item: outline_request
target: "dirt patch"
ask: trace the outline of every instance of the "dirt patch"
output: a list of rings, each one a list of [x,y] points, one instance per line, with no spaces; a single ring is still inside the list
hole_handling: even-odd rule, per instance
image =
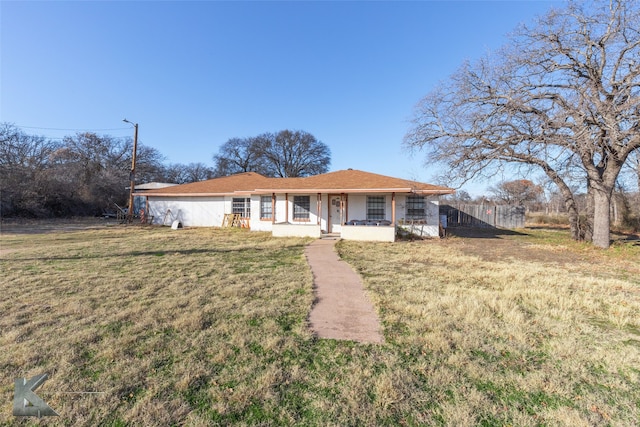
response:
[[[512,258],[527,261],[572,263],[581,259],[578,255],[571,253],[565,253],[561,260],[556,253],[562,251],[562,247],[547,245],[536,245],[521,238],[528,233],[509,230],[470,228],[460,228],[449,228],[447,243],[456,247],[465,254],[477,256],[484,260],[493,262]]]
[[[466,228],[448,228],[448,238],[443,240],[443,244],[458,248],[463,254],[477,256],[486,261],[492,262],[509,260],[518,261],[536,262],[574,268],[581,265],[583,269],[603,271],[612,261],[602,256],[602,250],[589,246],[581,248],[537,240],[525,230],[515,231],[511,230]],[[640,236],[634,235],[612,234],[612,238],[617,245],[640,245]],[[640,275],[640,265],[633,259],[624,260],[619,258],[614,261],[621,269]],[[561,230],[554,230],[558,232],[564,232]]]

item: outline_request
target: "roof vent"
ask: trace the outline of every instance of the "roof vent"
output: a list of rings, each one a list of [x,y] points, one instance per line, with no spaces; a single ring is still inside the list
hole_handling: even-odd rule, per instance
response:
[[[348,170],[354,170],[352,168],[348,168]]]

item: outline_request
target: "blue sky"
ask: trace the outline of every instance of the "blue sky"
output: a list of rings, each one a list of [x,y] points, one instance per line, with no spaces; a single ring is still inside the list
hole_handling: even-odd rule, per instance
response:
[[[332,170],[351,168],[428,182],[440,171],[403,151],[400,146],[415,104],[462,64],[504,44],[508,32],[563,2],[553,1],[492,1],[334,2],[102,1],[0,1],[0,121],[14,123],[27,132],[57,138],[84,130],[121,137],[134,135],[122,118],[139,123],[140,142],[156,148],[172,163],[202,162],[212,166],[212,157],[226,140],[287,129],[308,131],[332,149]],[[462,187],[477,195],[485,184]]]

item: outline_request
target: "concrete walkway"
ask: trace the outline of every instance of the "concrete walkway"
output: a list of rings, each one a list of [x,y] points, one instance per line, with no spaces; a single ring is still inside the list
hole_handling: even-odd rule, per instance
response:
[[[362,281],[349,265],[340,259],[334,249],[337,240],[329,239],[320,239],[313,242],[305,248],[305,254],[314,276],[314,287],[316,300],[309,317],[311,329],[315,332],[318,337],[343,340],[351,340],[366,343],[380,343],[384,342],[379,321],[373,306],[364,292]]]

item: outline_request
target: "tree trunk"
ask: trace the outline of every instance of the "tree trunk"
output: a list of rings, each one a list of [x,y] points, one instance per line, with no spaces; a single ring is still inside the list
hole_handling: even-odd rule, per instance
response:
[[[557,186],[563,199],[568,214],[570,227],[571,237],[574,240],[580,240],[579,214],[573,193],[568,185],[564,181],[560,175],[545,162],[533,162],[538,166],[542,167],[546,174]]]
[[[593,245],[603,248],[608,248],[610,245],[610,212],[611,192],[605,190],[593,188],[594,213],[593,220]]]
[[[585,241],[589,242],[593,242],[594,224],[594,217],[595,213],[594,206],[595,206],[594,195],[595,189],[592,188],[590,184],[590,180],[588,180],[586,200],[586,208],[585,217],[583,223],[581,224],[582,228],[582,237]]]
[[[576,204],[574,198],[570,195],[565,194],[565,206],[567,210],[570,228],[571,238],[574,240],[580,240],[579,216]]]

